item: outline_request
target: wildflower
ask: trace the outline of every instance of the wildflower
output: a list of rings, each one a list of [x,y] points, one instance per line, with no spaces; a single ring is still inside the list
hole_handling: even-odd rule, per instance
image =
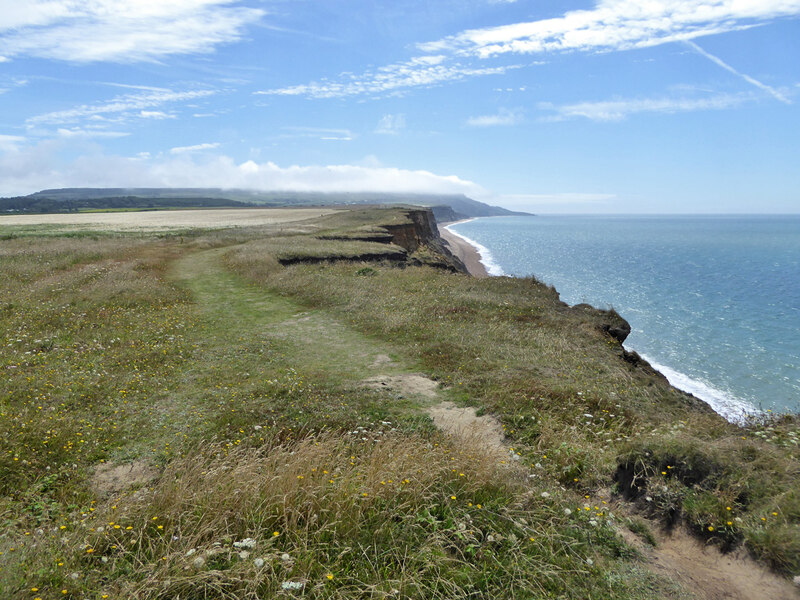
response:
[[[275,537],[279,536],[279,532],[278,531],[274,531],[273,533],[273,537]]]
[[[254,561],[254,566],[259,569],[262,568],[265,562],[263,558],[256,558]]]
[[[332,573],[328,573],[327,572],[326,577],[329,581],[332,580],[333,580],[334,576]]]
[[[456,500],[456,496],[453,495],[449,498],[452,500]]]
[[[301,590],[304,586],[304,582],[294,581],[284,581],[281,585],[282,589],[287,591],[292,590]]]
[[[253,549],[256,545],[256,541],[252,538],[246,538],[238,542],[233,542],[233,546],[238,549]]]
[[[710,525],[709,527],[708,525],[708,530],[709,532],[713,532],[714,531],[714,527]]]
[[[547,498],[551,495],[549,493],[545,491],[540,494],[541,497],[546,499]]]

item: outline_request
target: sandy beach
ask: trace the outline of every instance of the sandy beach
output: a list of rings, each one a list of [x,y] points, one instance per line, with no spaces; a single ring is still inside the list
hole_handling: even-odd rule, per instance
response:
[[[488,272],[480,260],[480,255],[475,247],[445,228],[446,226],[454,223],[439,224],[439,231],[441,236],[446,242],[451,252],[463,262],[472,276],[479,278],[484,278],[489,276]]]

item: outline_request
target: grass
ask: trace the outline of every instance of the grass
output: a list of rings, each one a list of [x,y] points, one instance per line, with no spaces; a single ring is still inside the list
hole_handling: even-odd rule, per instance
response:
[[[268,598],[282,595],[327,598],[682,598],[676,586],[651,573],[615,532],[626,523],[605,493],[614,484],[644,516],[683,520],[711,544],[743,545],[779,571],[798,569],[797,421],[773,418],[743,430],[699,409],[694,402],[621,359],[621,346],[600,331],[615,315],[563,306],[554,291],[530,279],[481,280],[426,267],[396,268],[380,262],[333,262],[280,266],[280,253],[341,245],[344,254],[355,241],[317,240],[325,232],[370,231],[386,222],[403,223],[403,213],[360,208],[297,224],[168,235],[124,234],[65,237],[35,231],[0,243],[0,517],[0,598]],[[375,373],[423,373],[443,384],[438,396],[500,417],[516,460],[501,460],[460,438],[443,438],[423,411],[432,400],[366,389],[360,381]],[[98,466],[143,465],[154,477],[100,488]]]

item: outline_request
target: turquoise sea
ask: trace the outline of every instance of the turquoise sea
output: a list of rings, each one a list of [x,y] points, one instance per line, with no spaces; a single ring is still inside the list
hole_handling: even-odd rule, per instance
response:
[[[532,276],[555,287],[568,304],[585,302],[601,308],[614,307],[633,327],[625,346],[640,353],[678,387],[708,402],[719,413],[736,422],[745,414],[764,410],[800,412],[800,216],[540,216],[478,218],[448,227],[477,246],[488,269],[493,275]]]

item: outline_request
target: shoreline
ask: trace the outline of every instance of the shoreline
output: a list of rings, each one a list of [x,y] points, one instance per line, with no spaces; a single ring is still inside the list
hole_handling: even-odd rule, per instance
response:
[[[717,414],[729,422],[741,426],[764,415],[764,411],[747,401],[740,400],[676,370],[654,362],[650,359],[643,356],[653,369],[662,375],[672,387],[697,399],[707,405]],[[471,218],[439,224],[440,235],[445,241],[448,247],[466,266],[470,275],[479,278],[484,278],[492,276],[488,271],[477,246],[451,231],[447,227],[472,220]],[[634,347],[626,349],[636,351]]]
[[[442,239],[446,242],[447,246],[452,253],[463,262],[466,267],[469,274],[477,278],[486,278],[490,276],[485,266],[481,261],[481,257],[477,248],[461,237],[450,231],[447,227],[465,221],[453,221],[455,222],[439,223],[439,232]]]

